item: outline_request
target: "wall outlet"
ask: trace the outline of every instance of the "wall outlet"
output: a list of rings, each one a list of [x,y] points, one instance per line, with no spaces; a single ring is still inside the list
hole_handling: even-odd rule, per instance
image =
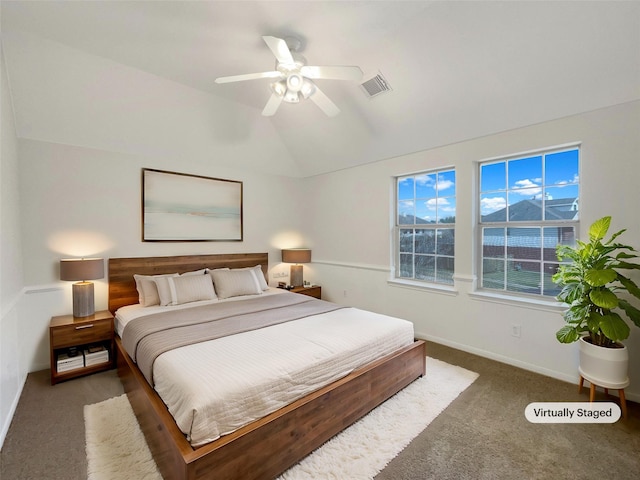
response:
[[[514,337],[520,338],[521,336],[521,325],[517,324],[512,324],[511,329],[511,335]]]
[[[283,278],[288,277],[288,274],[285,272],[274,272],[272,276],[274,278]]]

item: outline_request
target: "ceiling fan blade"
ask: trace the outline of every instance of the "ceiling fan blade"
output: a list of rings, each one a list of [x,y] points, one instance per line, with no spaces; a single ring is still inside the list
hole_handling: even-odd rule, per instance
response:
[[[358,82],[362,80],[363,73],[359,66],[302,66],[300,72],[303,76],[314,79],[326,79],[349,80]]]
[[[275,56],[278,62],[286,64],[294,64],[295,62],[287,44],[284,40],[276,37],[270,36],[263,36],[262,38]]]
[[[257,79],[266,78],[278,78],[283,77],[281,73],[277,71],[269,71],[271,72],[266,72],[246,74],[231,76],[220,77],[215,79],[215,83],[221,84],[222,83],[228,83],[242,81]]]
[[[315,91],[309,98],[328,116],[331,117],[336,116],[340,111],[338,107],[316,86]]]
[[[262,116],[273,116],[276,112],[280,105],[283,99],[283,97],[275,93],[273,93],[269,99],[265,107],[262,112]]]

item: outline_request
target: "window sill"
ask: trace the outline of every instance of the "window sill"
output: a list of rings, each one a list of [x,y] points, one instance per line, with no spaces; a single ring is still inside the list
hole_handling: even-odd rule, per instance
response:
[[[416,290],[425,291],[453,296],[457,296],[459,292],[452,286],[429,283],[407,280],[393,278],[388,280],[387,283],[391,286]]]
[[[475,291],[468,294],[473,300],[484,301],[508,305],[557,313],[561,313],[568,307],[564,304],[553,300],[540,299],[536,298],[520,297],[513,295],[509,295],[485,291]]]

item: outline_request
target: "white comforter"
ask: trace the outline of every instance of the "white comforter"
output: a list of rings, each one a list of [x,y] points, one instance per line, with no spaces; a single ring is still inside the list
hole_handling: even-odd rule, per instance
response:
[[[414,339],[413,324],[407,321],[353,308],[344,308],[335,311],[176,349],[158,356],[154,365],[155,389],[167,405],[176,422],[194,447],[212,441],[270,413],[313,391],[346,375],[358,367],[412,343]],[[118,323],[125,317],[131,320],[131,308],[127,316],[118,311]]]

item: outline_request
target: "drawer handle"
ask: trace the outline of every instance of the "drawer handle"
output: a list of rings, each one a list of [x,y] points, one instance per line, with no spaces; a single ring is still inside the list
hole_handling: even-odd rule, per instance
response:
[[[87,324],[89,325],[84,325],[75,327],[76,331],[77,330],[89,328],[91,328],[95,325],[91,324]]]

